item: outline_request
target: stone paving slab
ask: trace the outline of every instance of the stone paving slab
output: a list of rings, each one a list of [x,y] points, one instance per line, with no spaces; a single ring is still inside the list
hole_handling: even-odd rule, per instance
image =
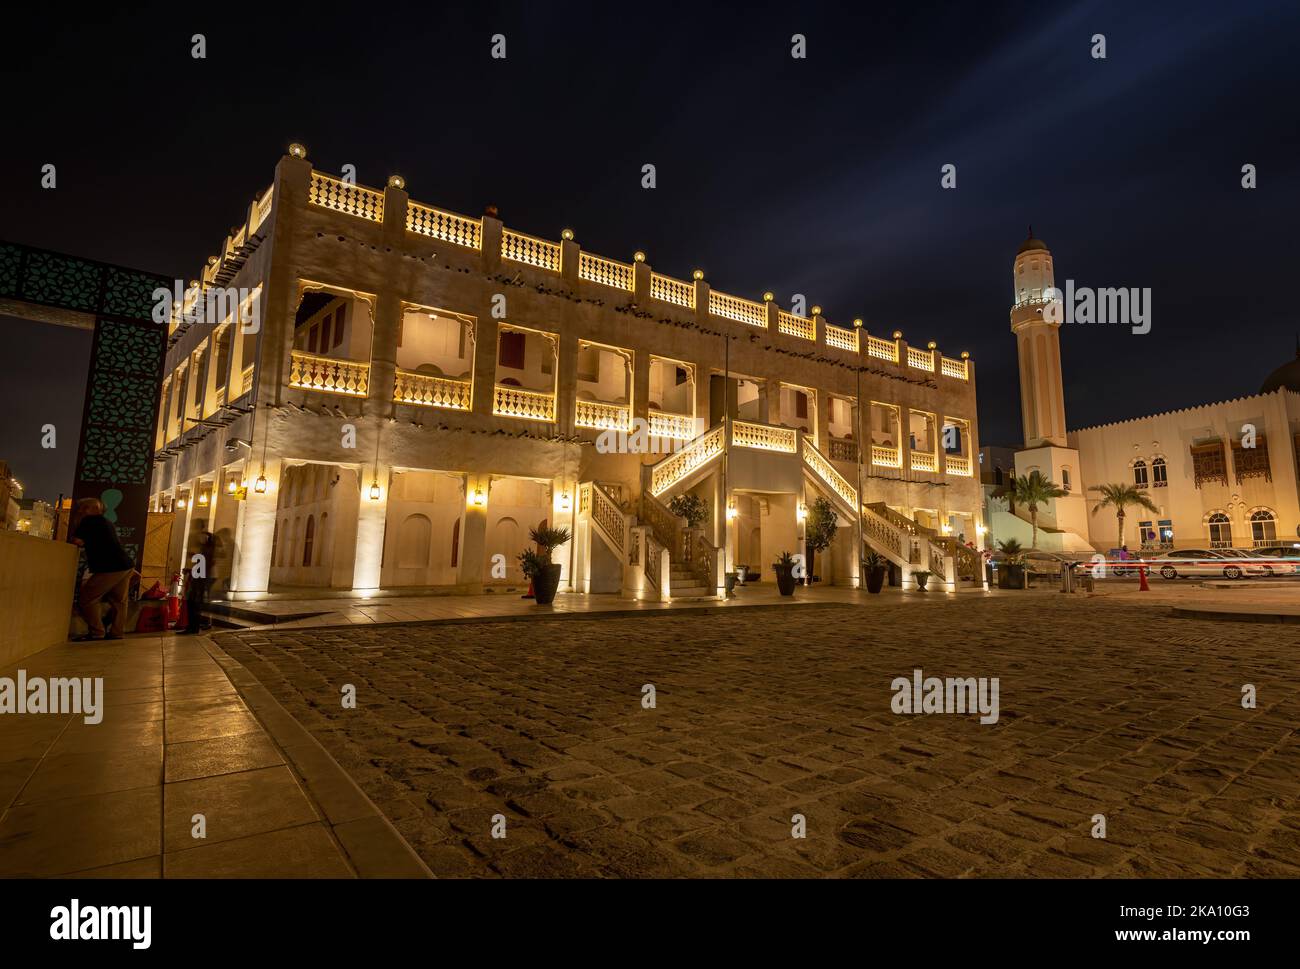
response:
[[[436,875],[455,877],[1204,877],[1300,874],[1300,636],[1285,628],[1179,619],[1137,597],[1028,594],[872,600],[808,609],[586,617],[522,626],[516,622],[239,632],[214,640],[341,764]],[[974,715],[895,715],[890,682],[918,668],[927,675],[1000,678],[999,721],[985,726]],[[1257,709],[1242,709],[1241,688],[1249,682],[1258,690]],[[342,708],[342,685],[356,687],[357,709]],[[1095,814],[1106,815],[1106,839],[1091,837]],[[807,838],[790,837],[795,814],[805,818]],[[656,708],[641,707],[645,683],[656,688]],[[503,818],[507,837],[492,837]]]
[[[0,714],[0,876],[126,878],[193,877],[429,877],[430,872],[341,769],[317,744],[309,764],[277,743],[275,733],[292,720],[229,657],[198,636],[134,636],[114,643],[64,644],[29,657],[0,675],[16,679],[20,667],[28,678],[85,677],[104,679],[100,723],[73,712]],[[233,682],[241,677],[257,689],[247,703]],[[196,816],[203,815],[206,837],[193,836]],[[299,743],[311,739],[300,729],[286,739]]]

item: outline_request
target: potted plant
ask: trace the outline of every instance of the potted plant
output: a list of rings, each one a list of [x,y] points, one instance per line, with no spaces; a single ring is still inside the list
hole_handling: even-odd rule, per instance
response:
[[[998,548],[1005,565],[999,572],[998,586],[1003,589],[1024,588],[1024,550],[1016,538],[998,542]]]
[[[833,506],[825,497],[818,497],[808,513],[805,525],[805,541],[807,565],[806,584],[811,586],[814,581],[814,565],[816,553],[828,549],[837,531],[837,518]]]
[[[796,581],[793,574],[795,563],[794,556],[787,551],[782,553],[779,559],[773,565],[773,569],[776,576],[780,596],[794,596]]]
[[[728,571],[725,576],[725,592],[727,597],[733,596],[739,575],[737,571]]]
[[[708,506],[704,499],[698,495],[688,492],[676,496],[670,500],[668,507],[673,514],[686,520],[688,527],[692,529],[699,527],[708,514]]]
[[[920,591],[925,591],[928,580],[932,573],[927,570],[919,570],[912,573],[912,577],[916,582],[917,586]]]
[[[551,556],[553,549],[569,541],[570,534],[567,528],[542,527],[530,530],[530,538],[536,546],[536,550],[528,549],[518,556],[521,567],[526,577],[532,581],[537,605],[549,605],[553,602],[558,589],[562,567],[557,563],[552,563]]]
[[[736,566],[736,572],[738,579],[738,584],[744,586],[747,578],[749,567],[748,565],[741,564]]]
[[[862,564],[862,571],[866,578],[866,587],[868,592],[872,594],[880,594],[886,575],[886,559],[873,550],[869,550]]]

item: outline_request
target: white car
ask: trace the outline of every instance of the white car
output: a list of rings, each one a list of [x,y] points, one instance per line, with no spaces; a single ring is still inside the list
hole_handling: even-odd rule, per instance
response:
[[[1165,579],[1195,576],[1211,576],[1235,579],[1248,575],[1267,575],[1272,574],[1267,566],[1224,554],[1228,550],[1184,549],[1169,552],[1147,560],[1148,565]]]
[[[1266,554],[1259,550],[1247,550],[1231,548],[1216,549],[1222,555],[1248,561],[1261,566],[1266,570],[1266,574],[1288,575],[1295,573],[1296,569],[1295,565],[1279,556]]]

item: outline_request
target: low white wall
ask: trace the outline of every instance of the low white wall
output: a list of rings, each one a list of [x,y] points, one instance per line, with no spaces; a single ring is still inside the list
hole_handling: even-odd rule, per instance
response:
[[[5,668],[29,655],[66,640],[68,636],[78,556],[77,547],[71,544],[32,537],[12,531],[0,531],[0,668]]]

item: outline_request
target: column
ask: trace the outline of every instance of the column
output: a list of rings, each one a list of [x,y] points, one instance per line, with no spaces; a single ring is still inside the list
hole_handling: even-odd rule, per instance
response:
[[[362,466],[359,479],[360,489],[353,585],[353,590],[374,590],[380,587],[381,571],[388,498],[391,479],[390,466],[380,463],[377,468],[373,465]],[[378,498],[371,497],[372,485],[378,483]]]
[[[268,454],[265,466],[250,458],[246,467],[247,493],[238,517],[231,580],[231,593],[251,594],[264,593],[268,589],[279,492],[284,466],[280,458]],[[259,493],[256,489],[259,476],[266,479],[266,491]],[[281,536],[281,541],[287,540],[288,536]]]

